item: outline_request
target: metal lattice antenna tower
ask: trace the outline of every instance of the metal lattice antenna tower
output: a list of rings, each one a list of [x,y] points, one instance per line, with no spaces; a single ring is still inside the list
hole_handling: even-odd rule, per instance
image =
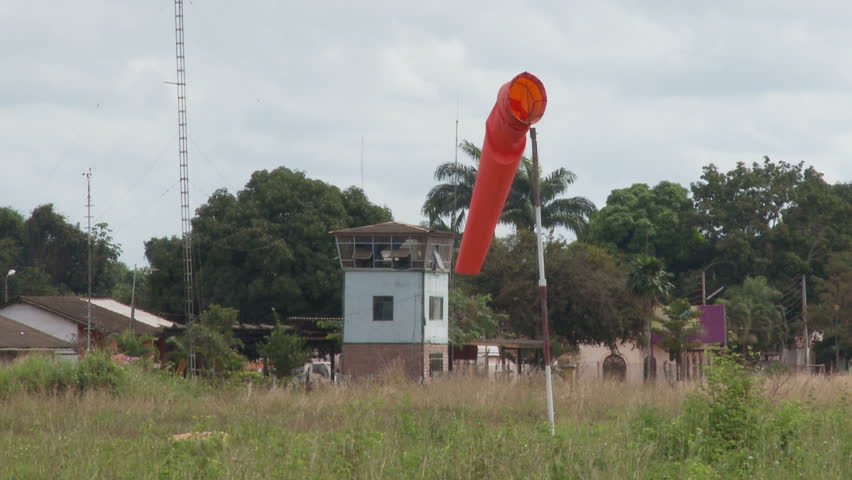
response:
[[[177,75],[176,81],[178,116],[178,133],[180,176],[181,220],[183,241],[184,285],[185,295],[184,304],[185,322],[192,323],[194,319],[193,282],[193,272],[191,230],[191,213],[189,203],[188,137],[187,119],[186,83],[184,29],[183,12],[183,0],[175,0],[176,71]],[[191,337],[190,339],[190,375],[194,374],[195,368],[195,358]]]
[[[91,198],[91,182],[92,172],[90,167],[87,172],[83,173],[87,181],[87,211],[87,249],[88,253],[87,266],[87,283],[88,287],[87,306],[87,333],[86,352],[91,351],[92,343],[92,335],[91,331],[92,327],[91,309],[92,287],[92,233],[91,218],[92,220],[91,209],[92,205]]]

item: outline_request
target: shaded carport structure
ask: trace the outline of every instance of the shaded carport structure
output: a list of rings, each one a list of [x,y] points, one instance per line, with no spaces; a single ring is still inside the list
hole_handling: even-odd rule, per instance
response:
[[[342,325],[342,317],[293,316],[286,319],[279,327],[302,338],[309,349],[314,351],[321,356],[330,355],[334,367],[334,354],[340,353],[340,342],[333,336],[338,331],[326,325]],[[243,343],[242,352],[251,360],[257,360],[260,356],[258,352],[260,345],[274,331],[275,325],[263,323],[258,324],[244,323],[237,323],[232,326],[235,337]],[[182,334],[186,327],[177,323],[175,326],[166,330],[166,335],[173,336]]]
[[[476,339],[465,342],[462,346],[462,351],[464,351],[464,347],[497,346],[500,353],[501,357],[505,351],[514,352],[516,356],[517,372],[520,375],[523,371],[523,352],[533,351],[535,356],[535,363],[539,363],[544,344],[543,340],[520,338],[507,338],[499,337],[497,338]],[[474,356],[473,360],[477,361],[477,356]]]

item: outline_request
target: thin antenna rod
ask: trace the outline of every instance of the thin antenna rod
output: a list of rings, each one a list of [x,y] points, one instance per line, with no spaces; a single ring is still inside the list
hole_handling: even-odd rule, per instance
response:
[[[82,174],[86,177],[87,185],[87,238],[87,243],[88,257],[87,262],[88,266],[87,281],[88,286],[87,305],[87,335],[86,352],[91,351],[92,343],[92,338],[91,329],[92,325],[91,312],[92,286],[92,233],[91,218],[92,220],[91,209],[92,205],[91,198],[91,180],[92,172],[90,167],[87,172]]]
[[[362,192],[364,189],[364,157],[365,139],[363,135],[361,138],[360,165],[361,185]]]
[[[191,234],[192,228],[189,201],[188,144],[186,81],[183,5],[183,0],[175,0],[176,71],[177,75],[176,81],[178,116],[178,137],[180,172],[181,221],[183,238],[184,290],[185,295],[184,304],[185,322],[190,325],[194,320],[193,277],[192,250]],[[195,355],[192,335],[189,337],[189,372],[192,377],[195,372]]]
[[[456,215],[458,188],[458,139],[459,117],[459,100],[457,95],[456,110],[455,131],[454,154],[454,165],[453,188],[453,207],[451,215],[451,222],[450,227],[453,237],[453,243],[452,247],[455,251],[456,245],[457,230],[456,221]],[[452,287],[454,271],[454,266],[451,265],[448,282],[450,287]],[[452,257],[454,263],[456,256],[454,250]]]

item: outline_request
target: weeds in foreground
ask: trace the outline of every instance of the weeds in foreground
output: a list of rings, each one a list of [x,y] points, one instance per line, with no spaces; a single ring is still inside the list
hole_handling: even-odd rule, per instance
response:
[[[734,363],[718,362],[717,378],[709,371],[706,386],[642,386],[595,382],[573,385],[556,382],[557,435],[551,438],[545,424],[540,377],[512,383],[470,377],[450,378],[425,385],[389,381],[370,384],[296,391],[235,385],[227,388],[183,380],[162,372],[122,366],[118,388],[53,388],[66,377],[29,364],[51,388],[19,388],[5,394],[0,414],[0,462],[3,478],[129,478],[138,479],[201,478],[480,478],[486,475],[512,478],[600,479],[619,478],[660,479],[721,479],[852,478],[852,411],[848,397],[852,378],[794,378],[779,398],[766,398],[758,378],[741,369]],[[226,432],[228,439],[174,442],[172,434],[196,431]],[[0,367],[0,378],[11,378],[6,368]]]

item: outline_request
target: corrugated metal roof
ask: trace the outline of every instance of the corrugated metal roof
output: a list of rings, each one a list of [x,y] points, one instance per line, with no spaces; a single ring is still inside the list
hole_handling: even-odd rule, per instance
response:
[[[136,308],[134,314],[134,321],[144,323],[153,327],[172,327],[174,323],[151,313]],[[93,304],[124,316],[130,319],[131,313],[131,307],[124,304],[108,298],[92,298],[92,304]],[[80,299],[85,302],[86,298]]]
[[[51,349],[68,349],[74,347],[68,342],[51,336],[28,326],[2,316],[0,316],[0,349],[26,350]]]
[[[84,326],[87,324],[87,299],[74,296],[22,296],[14,299],[11,303],[19,302],[29,304],[53,313]],[[119,333],[129,328],[130,319],[128,306],[126,315],[125,315],[96,304],[93,298],[92,307],[92,322],[93,328],[106,334]],[[149,335],[158,335],[166,326],[153,326],[145,322],[135,321],[133,325],[134,330],[139,333]]]
[[[437,231],[427,228],[415,225],[392,221],[373,225],[369,225],[340,230],[329,232],[332,234],[431,234],[443,236],[453,236],[452,232]]]

